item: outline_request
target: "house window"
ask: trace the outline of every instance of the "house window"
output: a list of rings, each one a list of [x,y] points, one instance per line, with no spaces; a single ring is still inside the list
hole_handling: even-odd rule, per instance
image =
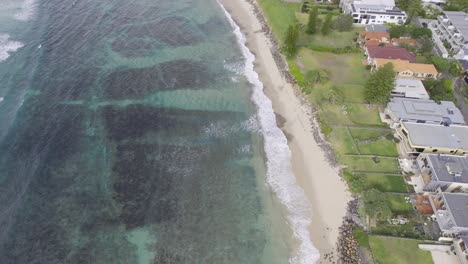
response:
[[[395,17],[394,16],[390,16],[390,19],[394,19]]]
[[[402,132],[407,138],[408,136],[408,134],[407,133],[403,128]]]

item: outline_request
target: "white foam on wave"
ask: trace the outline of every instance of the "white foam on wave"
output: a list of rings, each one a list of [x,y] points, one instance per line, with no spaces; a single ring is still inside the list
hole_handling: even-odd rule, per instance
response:
[[[14,15],[14,17],[16,20],[23,21],[27,21],[31,19],[34,16],[36,8],[36,0],[24,0],[22,4],[21,3],[20,11]]]
[[[264,148],[267,159],[267,181],[280,200],[288,210],[288,220],[295,237],[299,243],[299,247],[293,256],[290,258],[289,263],[294,264],[308,264],[315,263],[320,257],[319,251],[315,248],[310,238],[310,233],[308,228],[311,223],[311,211],[310,204],[303,190],[297,183],[291,168],[291,153],[287,143],[287,139],[281,130],[277,127],[275,114],[274,114],[271,100],[263,93],[263,83],[259,80],[259,76],[254,70],[254,64],[255,57],[246,46],[246,39],[238,26],[224,7],[218,0],[218,2],[223,10],[232,28],[245,59],[243,74],[253,86],[252,100],[258,106],[258,117],[264,139]]]
[[[0,32],[0,62],[5,60],[9,57],[11,53],[15,52],[20,48],[24,46],[21,42],[15,41],[10,40],[10,36],[7,34],[1,34]]]

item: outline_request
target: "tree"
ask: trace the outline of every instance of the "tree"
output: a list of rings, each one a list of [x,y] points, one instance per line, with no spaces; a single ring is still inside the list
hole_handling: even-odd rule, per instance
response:
[[[446,59],[442,57],[434,56],[432,56],[431,59],[431,61],[439,72],[448,72],[450,67],[450,62]]]
[[[425,54],[429,54],[431,53],[433,49],[433,44],[434,46],[432,39],[426,36],[423,36],[417,40],[418,43],[420,48],[420,52]]]
[[[332,18],[333,14],[332,13],[328,13],[322,26],[321,31],[322,35],[328,35],[331,29]]]
[[[432,31],[428,28],[413,28],[411,31],[411,37],[415,39],[417,39],[425,36],[431,38],[432,36]]]
[[[408,28],[404,25],[400,25],[402,26],[390,26],[392,27],[388,30],[388,34],[389,32],[391,38],[399,38],[403,36],[407,36],[408,34]]]
[[[416,16],[418,14],[421,12],[424,12],[424,8],[422,6],[421,0],[411,0],[406,10],[404,9],[408,13],[408,17],[406,21],[406,24],[410,24],[411,22]]]
[[[452,89],[453,84],[450,78],[443,78],[445,79],[437,80],[431,80],[423,81],[424,85],[429,93],[429,94],[433,100],[437,102],[444,101],[454,101],[453,87]]]
[[[445,11],[461,11],[463,10],[467,11],[468,7],[468,0],[447,0],[445,5],[444,8]]]
[[[339,5],[340,4],[340,0],[333,0],[331,1],[333,5]]]
[[[394,85],[396,76],[396,74],[393,69],[393,64],[388,63],[374,71],[372,75],[369,78],[365,85],[365,98],[369,103],[382,104],[386,104],[390,96],[390,92],[394,89]]]
[[[312,9],[309,14],[309,18],[308,23],[306,27],[306,33],[309,34],[314,34],[317,32],[318,22],[318,7],[315,5]]]
[[[293,56],[297,51],[297,42],[299,38],[299,29],[298,25],[290,25],[287,30],[284,43],[284,51],[287,56]]]
[[[351,30],[353,26],[354,18],[349,14],[340,14],[336,19],[334,22],[334,28],[341,32],[346,31],[351,31]]]
[[[391,217],[392,213],[383,193],[376,189],[371,189],[363,192],[363,201],[366,213],[370,218],[375,219],[386,219]]]
[[[451,61],[450,64],[448,72],[454,77],[457,77],[461,75],[463,70],[462,71],[462,67],[458,61],[454,60],[455,61]]]

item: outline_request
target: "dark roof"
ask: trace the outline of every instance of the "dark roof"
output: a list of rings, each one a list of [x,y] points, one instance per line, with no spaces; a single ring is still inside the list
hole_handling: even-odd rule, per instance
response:
[[[366,25],[366,31],[371,32],[387,32],[387,31],[390,27],[388,26],[376,24],[368,24],[370,25]]]
[[[367,48],[369,56],[372,58],[391,59],[397,59],[411,61],[409,62],[415,63],[416,61],[416,56],[413,54],[409,52],[404,48],[396,47],[386,47],[376,46],[372,46]]]

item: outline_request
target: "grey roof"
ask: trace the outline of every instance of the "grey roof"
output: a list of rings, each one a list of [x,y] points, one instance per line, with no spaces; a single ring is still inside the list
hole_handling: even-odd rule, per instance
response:
[[[444,11],[443,13],[445,14],[448,19],[452,22],[453,26],[457,29],[464,35],[465,39],[468,38],[468,14],[464,12],[458,11]]]
[[[429,99],[429,96],[421,80],[409,79],[397,78],[395,83],[395,87],[393,91],[392,92],[405,94],[405,97],[410,98]]]
[[[366,31],[369,32],[387,32],[387,31],[390,27],[385,25],[373,24],[369,24],[371,25],[366,25]]]
[[[408,131],[409,136],[413,144],[419,146],[425,146],[438,148],[459,149],[468,150],[468,127],[455,125],[449,126],[427,124],[415,123],[404,122],[403,125]]]
[[[427,157],[430,164],[431,169],[433,170],[434,174],[438,181],[451,182],[455,182],[468,183],[468,155],[461,156],[447,155],[428,154]]]
[[[388,108],[401,120],[423,120],[427,122],[438,122],[442,123],[446,122],[449,124],[453,123],[458,124],[464,124],[464,118],[460,111],[452,102],[446,101],[441,101],[441,104],[437,104],[435,101],[426,99],[397,98],[396,98],[392,98],[388,104]]]
[[[441,193],[444,197],[449,210],[453,217],[456,226],[461,227],[468,227],[468,195],[466,194],[454,193]]]

